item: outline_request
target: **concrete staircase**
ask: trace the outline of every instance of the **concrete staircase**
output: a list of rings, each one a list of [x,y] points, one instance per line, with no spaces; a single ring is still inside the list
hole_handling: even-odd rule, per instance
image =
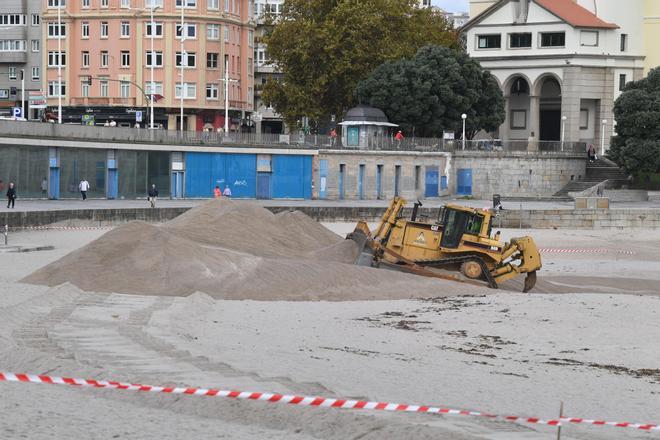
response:
[[[610,187],[619,187],[628,181],[628,176],[613,162],[606,158],[599,157],[596,161],[592,163],[588,162],[584,178],[578,181],[571,181],[553,196],[563,198],[568,197],[570,192],[579,192],[584,191],[596,185],[605,181],[610,181]]]

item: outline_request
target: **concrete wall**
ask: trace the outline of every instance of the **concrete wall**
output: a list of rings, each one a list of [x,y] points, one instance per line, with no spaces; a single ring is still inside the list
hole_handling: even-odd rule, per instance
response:
[[[578,180],[586,174],[586,156],[567,156],[548,154],[503,153],[477,154],[470,152],[458,152],[454,155],[452,177],[450,181],[450,191],[454,194],[457,184],[456,177],[459,169],[472,169],[472,194],[475,198],[490,199],[493,194],[500,194],[504,197],[548,197],[557,192],[572,180]]]

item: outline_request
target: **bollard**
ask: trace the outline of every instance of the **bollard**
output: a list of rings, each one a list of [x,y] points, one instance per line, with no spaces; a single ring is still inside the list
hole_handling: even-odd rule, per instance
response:
[[[563,409],[564,405],[562,400],[560,403],[559,419],[560,421],[563,417]],[[561,424],[557,426],[557,440],[561,440]]]

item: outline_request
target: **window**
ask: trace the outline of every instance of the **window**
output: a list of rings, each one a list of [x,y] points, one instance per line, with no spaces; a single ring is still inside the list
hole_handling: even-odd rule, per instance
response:
[[[86,39],[89,38],[89,22],[82,22],[81,25],[81,36]]]
[[[196,83],[183,83],[183,99],[196,99]],[[175,98],[181,99],[182,86],[181,83],[177,83],[175,89]]]
[[[626,34],[621,34],[620,39],[620,51],[622,52],[626,52],[628,47],[628,38],[627,40],[628,35]]]
[[[477,36],[478,42],[478,49],[494,49],[501,48],[501,35],[497,34],[498,35],[481,35]]]
[[[21,14],[0,14],[0,25],[7,26],[26,26],[26,16]]]
[[[120,96],[123,98],[129,98],[130,96],[130,83],[123,81],[120,84]]]
[[[147,8],[151,8],[157,6],[163,7],[163,0],[145,0],[145,7]]]
[[[176,0],[175,5],[179,9],[183,4],[185,8],[196,8],[197,4],[197,0]]]
[[[582,130],[587,130],[589,127],[589,110],[587,109],[581,109],[580,112],[580,124],[579,128]]]
[[[215,10],[219,9],[219,0],[207,0],[207,9],[215,9]]]
[[[185,35],[183,36],[187,39],[188,38],[192,38],[192,39],[196,38],[196,24],[184,24],[185,31]],[[181,37],[181,26],[180,24],[176,26],[176,37]]]
[[[10,67],[8,69],[9,73],[8,74],[9,76],[9,80],[16,80],[17,78],[17,71],[16,67]]]
[[[220,26],[217,24],[208,24],[207,27],[207,39],[212,40],[219,40],[220,36],[219,37],[220,30]]]
[[[155,51],[152,55],[151,51],[147,51],[149,52],[146,52],[146,66],[151,68],[152,64],[155,67],[162,67],[163,65],[163,55],[161,51]]]
[[[580,42],[581,46],[588,47],[597,47],[599,43],[599,35],[598,31],[590,31],[582,30],[580,34]]]
[[[249,47],[253,47],[254,45],[254,32],[253,30],[249,30],[248,33],[248,43]]]
[[[90,6],[90,0],[82,0],[82,8],[89,8]]]
[[[82,97],[89,97],[89,91],[90,87],[87,79],[83,79],[82,81],[81,79],[81,93]]]
[[[40,68],[38,67],[32,67],[31,70],[31,77],[33,81],[38,81],[40,78]]]
[[[510,48],[531,48],[532,44],[532,33],[514,33],[510,35]]]
[[[121,66],[122,68],[126,68],[130,67],[130,52],[128,51],[121,51]]]
[[[146,34],[147,37],[151,37],[153,32],[153,37],[162,37],[163,33],[163,23],[161,22],[148,22],[145,24]]]
[[[109,34],[109,27],[108,22],[101,22],[101,38],[108,38]]]
[[[131,6],[131,1],[129,0],[121,0],[121,5],[120,3],[121,8],[130,8]]]
[[[218,53],[207,53],[207,68],[212,69],[217,69],[218,67]]]
[[[163,86],[162,82],[154,82],[152,88],[152,83],[148,82],[145,85],[144,90],[145,88],[145,94],[150,95],[163,95]]]
[[[66,64],[66,54],[64,51],[60,52],[54,51],[49,51],[48,54],[48,66],[51,67],[65,66]]]
[[[103,97],[108,97],[109,95],[109,85],[108,81],[104,79],[99,82],[100,84],[100,96]]]
[[[229,26],[225,26],[224,31],[224,38],[225,42],[229,42],[230,40],[230,30]]]
[[[248,57],[247,70],[248,75],[252,75],[253,73],[253,59]]]
[[[61,88],[60,90],[60,85],[58,81],[49,81],[48,86],[48,96],[51,97],[65,96],[66,92],[66,86],[65,82],[61,82]]]
[[[121,36],[122,38],[126,38],[130,37],[130,23],[128,22],[121,22]]]
[[[224,10],[225,12],[229,12],[229,4],[230,0],[224,0]]]
[[[90,64],[90,55],[89,51],[83,51],[81,55],[81,60],[82,68],[89,68]]]
[[[103,8],[108,8],[109,6],[109,0],[100,0],[101,6]]]
[[[217,100],[219,96],[219,91],[218,84],[207,84],[206,87],[206,98],[212,100]]]
[[[619,77],[619,91],[623,91],[627,83],[627,75],[625,74],[620,74]]]
[[[526,129],[526,110],[511,110],[511,129],[518,130],[522,129]]]
[[[57,23],[48,23],[47,30],[48,28],[48,38],[64,38],[66,35],[66,28],[65,24],[60,24],[59,27]]]
[[[101,61],[100,61],[102,69],[103,68],[107,68],[109,64],[109,55],[108,51],[101,51],[100,53],[100,57]]]
[[[0,89],[0,99],[5,99],[5,100],[9,98],[9,89]]]
[[[66,5],[66,0],[48,0],[48,8],[64,8]]]
[[[183,52],[183,67],[192,68],[196,67],[196,53],[191,53]],[[182,63],[182,59],[181,52],[177,52],[175,59],[175,67],[181,67]]]
[[[40,40],[31,40],[31,48],[32,52],[39,52],[40,48]]]
[[[541,33],[541,47],[565,47],[565,32],[551,32],[549,33]]]
[[[26,40],[0,40],[0,52],[26,52]]]
[[[31,20],[32,26],[39,26],[40,24],[40,16],[37,14],[32,14],[31,16]]]

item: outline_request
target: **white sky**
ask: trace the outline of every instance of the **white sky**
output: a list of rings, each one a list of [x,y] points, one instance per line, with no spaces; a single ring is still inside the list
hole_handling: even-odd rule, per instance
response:
[[[468,5],[468,0],[432,0],[432,3],[436,6],[438,6],[450,12],[466,12],[469,10]]]

